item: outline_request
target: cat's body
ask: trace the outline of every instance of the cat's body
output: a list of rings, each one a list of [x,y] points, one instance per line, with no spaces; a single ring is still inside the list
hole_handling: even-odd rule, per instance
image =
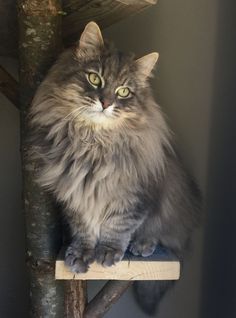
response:
[[[103,44],[99,29],[94,23],[90,23],[82,35],[79,46],[64,53],[53,67],[46,79],[41,85],[34,99],[31,114],[31,123],[34,130],[34,152],[40,164],[39,183],[53,193],[57,200],[64,205],[64,213],[70,226],[72,237],[71,243],[66,252],[66,263],[75,272],[85,272],[94,259],[105,266],[109,266],[122,259],[127,247],[134,255],[151,256],[158,243],[171,249],[181,258],[191,233],[199,219],[199,209],[198,192],[194,184],[183,170],[172,147],[171,135],[160,110],[152,96],[147,79],[157,59],[155,53],[138,60],[120,53]]]

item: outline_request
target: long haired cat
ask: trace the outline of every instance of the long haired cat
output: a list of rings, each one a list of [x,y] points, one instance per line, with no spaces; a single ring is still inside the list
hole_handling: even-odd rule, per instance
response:
[[[91,262],[96,261],[105,266],[110,266],[122,259],[127,248],[135,255],[149,256],[153,253],[158,244],[168,248],[181,258],[186,247],[189,237],[199,218],[199,206],[198,191],[195,185],[183,169],[174,150],[171,135],[160,109],[154,100],[148,81],[158,58],[158,53],[152,53],[137,59],[132,55],[122,54],[108,43],[104,43],[100,30],[96,23],[90,22],[86,27],[77,46],[63,53],[38,89],[31,108],[31,124],[33,131],[35,155],[40,165],[39,182],[41,186],[53,193],[57,201],[63,205],[63,211],[70,226],[71,240],[65,255],[65,263],[76,273],[86,272]],[[156,283],[153,292],[159,298],[163,293],[163,284]],[[141,289],[141,296],[144,300],[143,293],[147,289]]]

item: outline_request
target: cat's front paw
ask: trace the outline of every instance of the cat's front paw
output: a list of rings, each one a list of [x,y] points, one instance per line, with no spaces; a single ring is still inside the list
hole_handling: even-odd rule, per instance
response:
[[[155,250],[157,245],[155,242],[151,241],[140,241],[136,240],[132,242],[131,242],[129,247],[129,251],[134,255],[137,256],[147,257],[153,254]]]
[[[66,251],[65,256],[65,262],[66,266],[68,266],[72,272],[77,273],[84,273],[88,271],[89,265],[89,264],[93,262],[95,258],[95,254],[94,249],[82,248],[77,248],[73,246],[69,246]]]
[[[111,266],[118,262],[122,259],[124,255],[124,251],[122,249],[116,248],[109,246],[100,244],[96,249],[96,261],[101,264],[105,267]]]

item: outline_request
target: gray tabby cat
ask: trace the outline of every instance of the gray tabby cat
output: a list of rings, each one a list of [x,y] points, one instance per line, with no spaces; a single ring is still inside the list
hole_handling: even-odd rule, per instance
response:
[[[170,249],[181,258],[191,233],[199,219],[199,204],[197,188],[183,169],[173,148],[171,135],[159,107],[153,99],[148,80],[159,55],[155,52],[136,60],[133,55],[123,54],[104,42],[99,28],[96,23],[90,22],[86,27],[77,46],[63,53],[39,88],[33,101],[31,112],[31,123],[33,131],[35,155],[40,164],[40,174],[38,180],[41,186],[53,193],[57,201],[63,204],[64,212],[70,227],[72,238],[65,255],[65,261],[72,271],[79,273],[86,272],[90,263],[95,260],[105,266],[110,266],[122,259],[127,248],[135,255],[148,256],[152,254],[158,243]],[[155,293],[158,297],[162,294],[163,286],[157,283]]]

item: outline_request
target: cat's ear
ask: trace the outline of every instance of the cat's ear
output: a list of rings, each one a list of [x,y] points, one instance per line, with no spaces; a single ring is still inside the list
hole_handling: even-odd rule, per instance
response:
[[[159,57],[159,55],[157,52],[153,52],[153,53],[148,54],[136,60],[135,63],[137,67],[139,72],[141,73],[144,78],[151,76],[151,73]]]
[[[88,48],[96,48],[100,47],[104,45],[103,39],[100,28],[99,27],[95,22],[89,22],[86,26],[84,30],[81,35],[79,42],[79,48],[83,48],[81,49]]]

